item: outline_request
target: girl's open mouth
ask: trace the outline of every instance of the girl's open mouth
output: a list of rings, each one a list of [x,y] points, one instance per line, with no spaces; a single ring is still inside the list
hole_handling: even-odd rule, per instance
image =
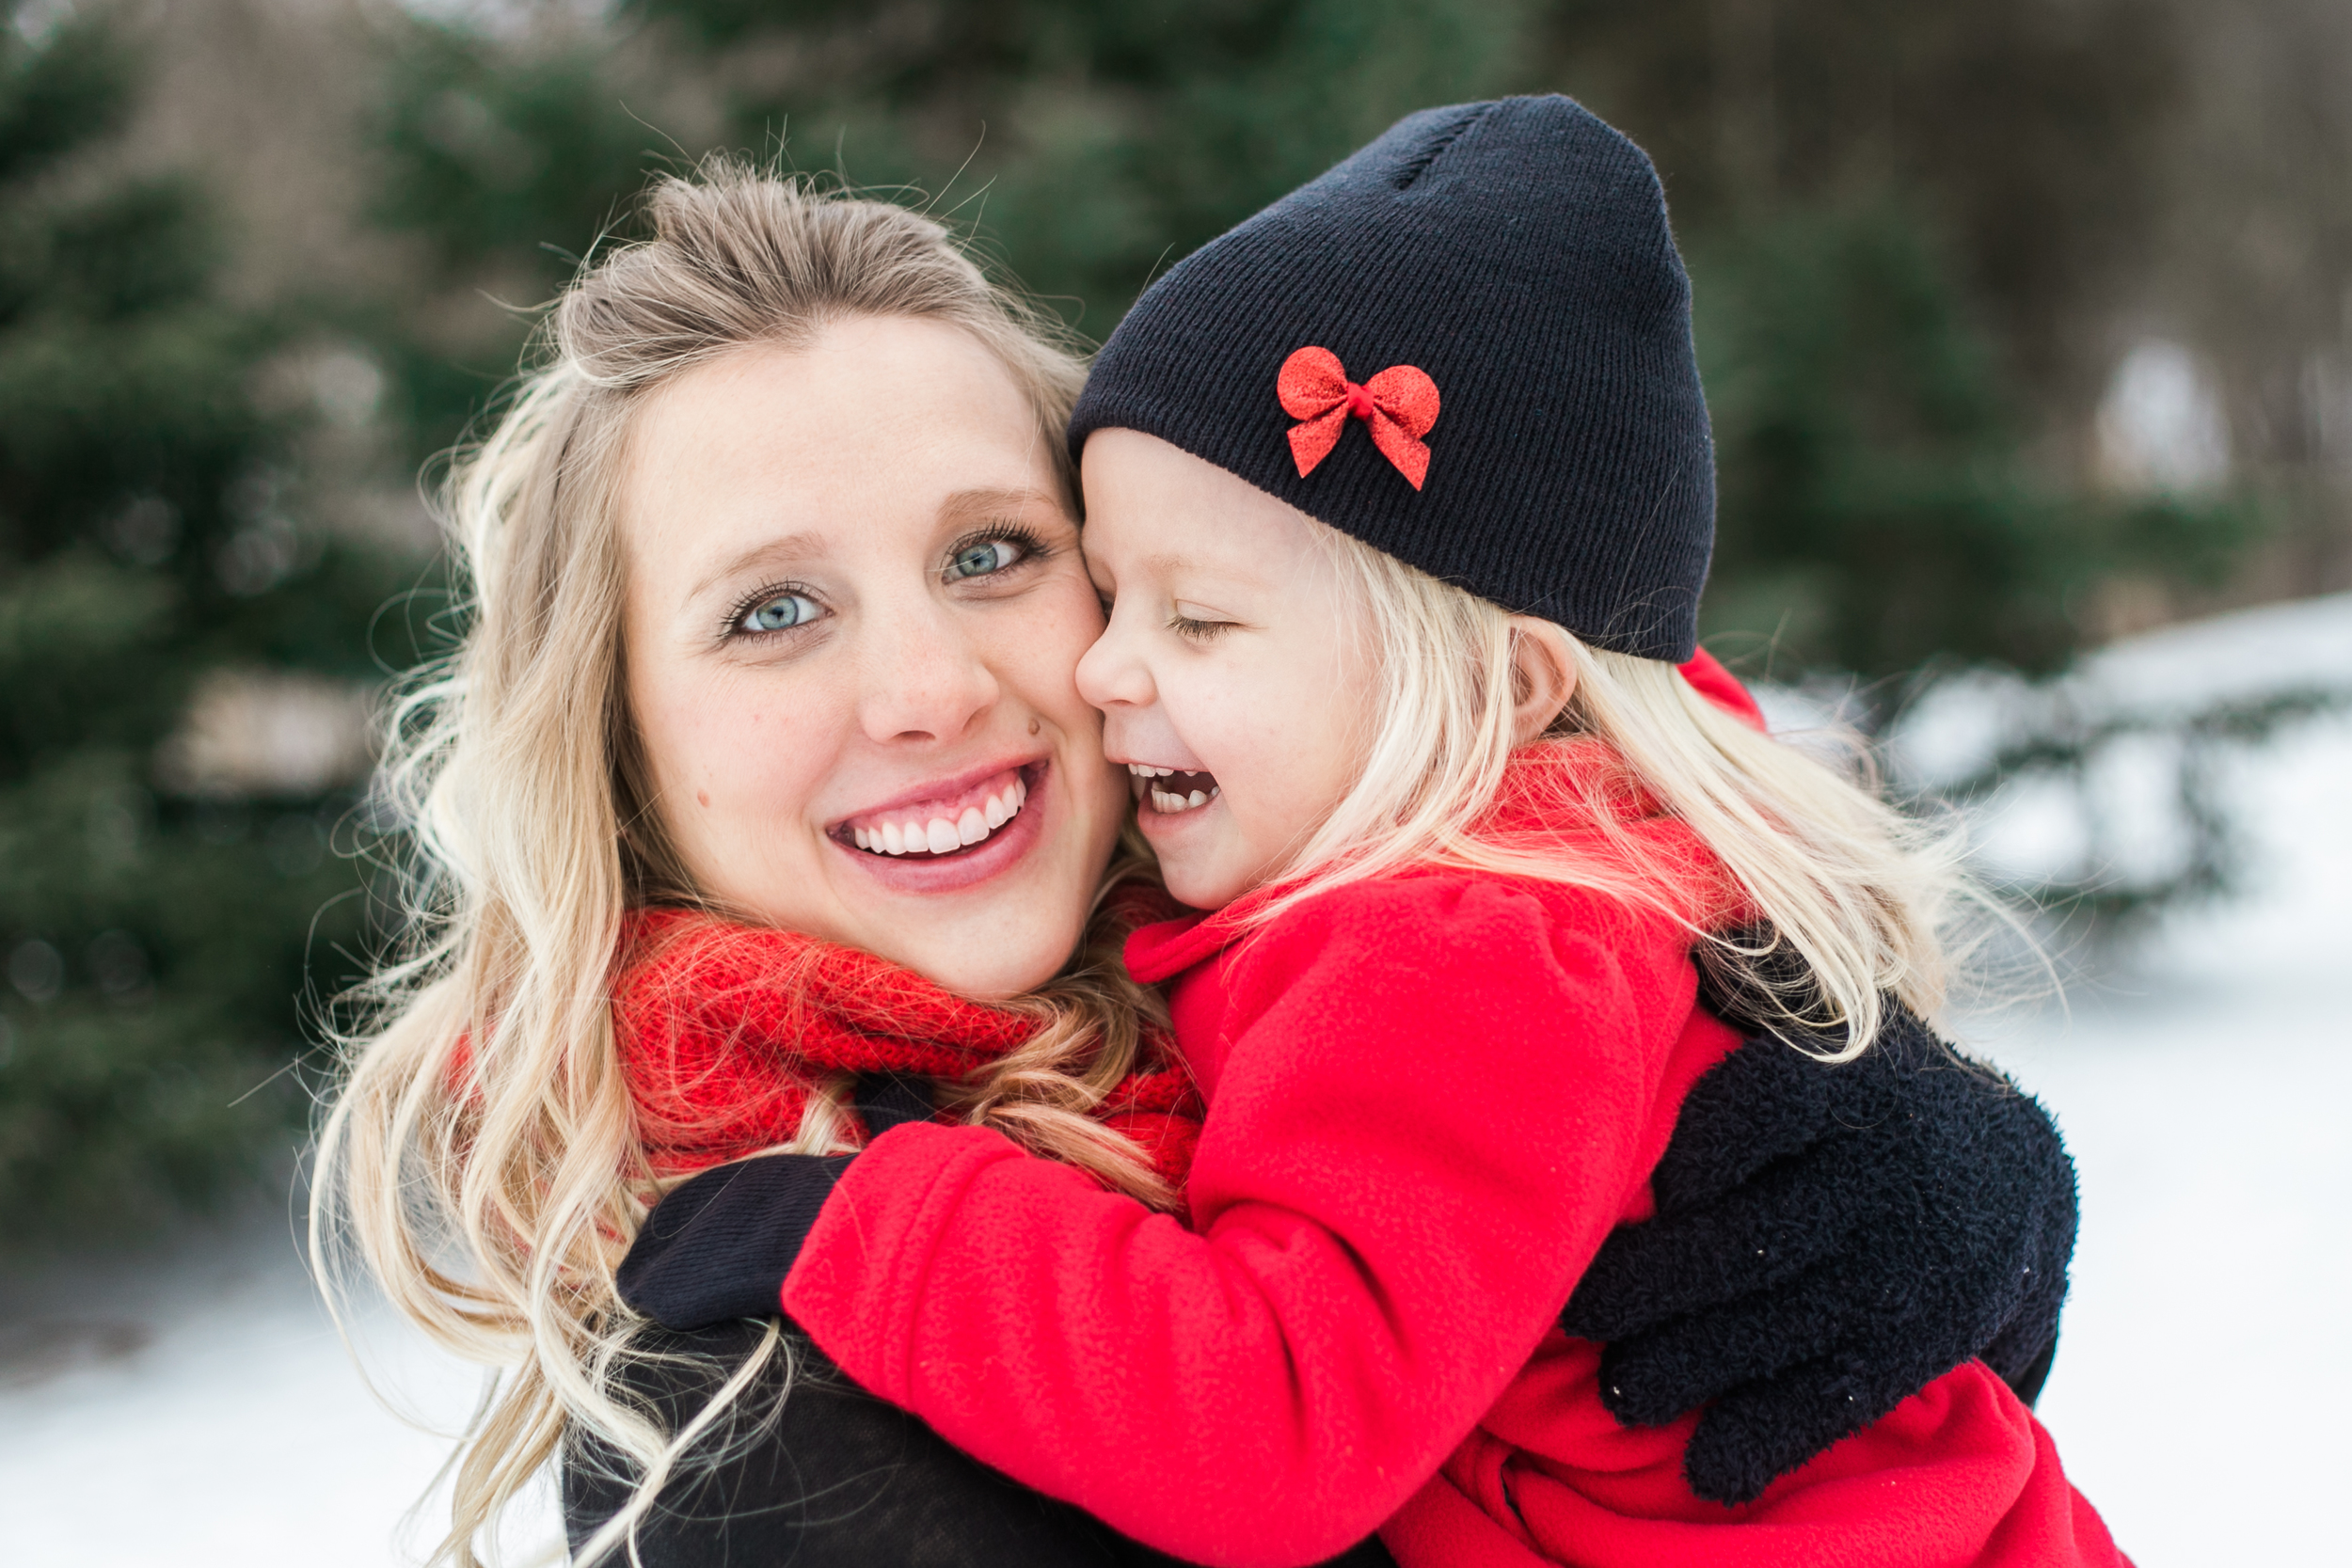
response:
[[[1137,763],[1127,764],[1138,805],[1163,815],[1175,815],[1201,807],[1218,796],[1219,789],[1214,775],[1204,770],[1181,770]]]
[[[937,859],[960,854],[982,844],[1019,815],[1027,801],[1030,785],[1025,768],[1009,768],[949,797],[888,808],[849,818],[834,830],[834,835],[877,856]]]

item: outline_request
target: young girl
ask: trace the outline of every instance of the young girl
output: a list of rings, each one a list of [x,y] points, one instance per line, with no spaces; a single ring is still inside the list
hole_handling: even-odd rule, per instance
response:
[[[1738,1507],[1699,1498],[1683,1474],[1692,1420],[1627,1429],[1608,1413],[1599,1347],[1559,1329],[1561,1307],[1612,1227],[1652,1212],[1651,1181],[1685,1094],[1738,1040],[1698,1000],[1701,964],[1766,1003],[1789,1036],[1854,1055],[1877,1037],[1891,999],[1930,1017],[1946,977],[1938,929],[1962,885],[1950,855],[1860,788],[1705,701],[1682,677],[1711,539],[1711,451],[1689,341],[1688,291],[1647,160],[1578,106],[1555,97],[1428,111],[1176,267],[1146,295],[1105,348],[1070,429],[1089,497],[1088,552],[1111,624],[1079,669],[1174,895],[1211,914],[1143,929],[1127,946],[1136,979],[1170,982],[1177,1043],[1207,1102],[1179,1221],[978,1127],[896,1126],[851,1159],[714,1173],[670,1224],[657,1213],[620,1278],[634,1303],[691,1320],[694,1289],[760,1252],[788,1312],[848,1373],[976,1457],[1156,1548],[1202,1562],[1282,1564],[1322,1560],[1375,1529],[1403,1565],[2116,1563],[2122,1559],[2026,1410],[1985,1365],[1970,1362]]]

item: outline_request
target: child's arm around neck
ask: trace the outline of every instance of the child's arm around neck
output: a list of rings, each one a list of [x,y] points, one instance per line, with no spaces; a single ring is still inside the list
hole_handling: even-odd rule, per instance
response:
[[[1696,982],[1678,927],[1581,893],[1445,873],[1360,882],[1293,909],[1203,982],[1224,987],[1217,1084],[1189,1186],[1193,1231],[979,1130],[916,1127],[882,1138],[850,1168],[785,1288],[785,1306],[861,1384],[918,1414],[967,1451],[1157,1547],[1203,1561],[1309,1561],[1359,1540],[1425,1481],[1522,1368],[1604,1235],[1641,1198],[1684,1086],[1735,1043],[1731,1031],[1693,1009]]]

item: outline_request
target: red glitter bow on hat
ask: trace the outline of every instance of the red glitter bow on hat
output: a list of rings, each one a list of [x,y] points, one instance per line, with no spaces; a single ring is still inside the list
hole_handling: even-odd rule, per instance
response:
[[[1336,446],[1347,417],[1364,420],[1375,445],[1418,490],[1422,488],[1430,461],[1429,448],[1420,438],[1433,427],[1439,411],[1439,395],[1434,381],[1419,368],[1408,365],[1391,366],[1359,385],[1347,380],[1341,359],[1327,348],[1301,347],[1287,357],[1278,376],[1278,395],[1283,410],[1301,421],[1287,433],[1301,477],[1308,475]]]

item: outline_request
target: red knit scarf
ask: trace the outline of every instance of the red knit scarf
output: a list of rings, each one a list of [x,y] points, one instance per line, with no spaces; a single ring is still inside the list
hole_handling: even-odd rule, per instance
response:
[[[686,1174],[782,1144],[794,1135],[812,1087],[831,1072],[900,1071],[958,1081],[982,1071],[1027,1040],[1037,1030],[1035,1020],[956,996],[911,971],[866,953],[787,931],[740,925],[691,911],[647,908],[625,920],[613,1010],[617,1050],[634,1100],[642,1142],[652,1167],[662,1175]],[[1141,1064],[1096,1110],[1097,1119],[1138,1141],[1163,1178],[1181,1188],[1203,1112],[1197,1092],[1163,1031],[1152,1030]],[[1137,911],[1145,920],[1178,911],[1155,908]]]

